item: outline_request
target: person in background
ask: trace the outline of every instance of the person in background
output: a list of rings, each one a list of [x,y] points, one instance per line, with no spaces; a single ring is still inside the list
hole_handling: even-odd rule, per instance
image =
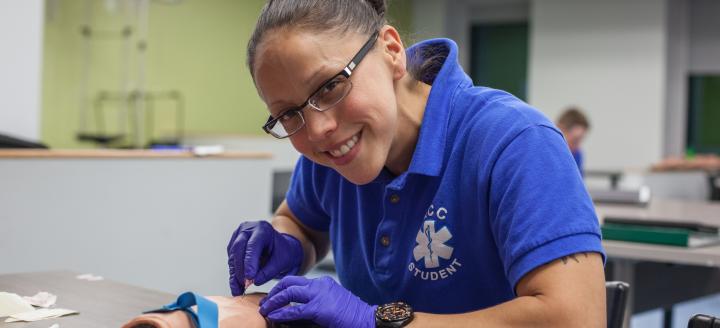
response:
[[[590,123],[586,116],[582,111],[575,107],[570,107],[563,112],[559,117],[556,124],[562,132],[574,159],[582,176],[584,174],[583,165],[583,156],[581,148],[581,144],[590,128]]]

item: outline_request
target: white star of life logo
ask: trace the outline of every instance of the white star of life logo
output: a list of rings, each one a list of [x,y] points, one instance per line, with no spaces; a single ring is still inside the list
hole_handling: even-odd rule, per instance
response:
[[[450,259],[454,248],[443,244],[453,237],[449,230],[445,227],[436,232],[435,229],[435,220],[428,220],[424,222],[423,227],[418,233],[416,237],[416,241],[418,244],[413,250],[413,254],[416,262],[417,261],[424,257],[424,264],[427,269],[440,267],[439,258],[442,258],[446,260]]]

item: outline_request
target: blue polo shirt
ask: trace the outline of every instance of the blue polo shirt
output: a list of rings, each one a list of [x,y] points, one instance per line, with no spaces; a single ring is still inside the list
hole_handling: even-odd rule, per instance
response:
[[[427,40],[408,49],[409,54],[433,53],[419,50],[429,46],[447,56],[433,81],[414,153],[408,171],[396,177],[385,169],[374,181],[365,185],[355,185],[333,170],[301,157],[297,163],[286,198],[291,211],[307,226],[320,231],[329,231],[338,275],[342,285],[370,304],[381,304],[398,300],[408,302],[418,311],[434,313],[460,313],[489,307],[515,298],[514,289],[521,278],[533,269],[564,256],[580,252],[603,252],[598,222],[592,204],[561,132],[542,114],[507,92],[475,86],[457,63],[457,46],[450,39]]]
[[[576,163],[578,169],[582,177],[584,175],[583,164],[583,156],[582,151],[578,149],[578,150],[571,152],[572,155]]]

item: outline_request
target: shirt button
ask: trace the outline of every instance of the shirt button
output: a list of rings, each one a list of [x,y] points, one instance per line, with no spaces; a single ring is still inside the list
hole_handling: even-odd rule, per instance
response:
[[[398,203],[400,201],[400,197],[396,194],[394,194],[390,196],[390,202],[394,204]]]
[[[390,245],[390,237],[386,235],[382,236],[380,241],[382,246],[387,247]]]

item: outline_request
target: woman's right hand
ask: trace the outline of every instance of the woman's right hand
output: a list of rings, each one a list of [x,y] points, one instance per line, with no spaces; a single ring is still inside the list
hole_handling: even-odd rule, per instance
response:
[[[261,285],[274,278],[279,278],[289,275],[296,275],[300,268],[303,260],[303,250],[299,241],[294,236],[276,231],[268,221],[254,221],[252,222],[243,222],[233,234],[227,247],[229,272],[229,281],[232,295],[236,296],[244,294],[247,281],[251,281],[256,285]]]

